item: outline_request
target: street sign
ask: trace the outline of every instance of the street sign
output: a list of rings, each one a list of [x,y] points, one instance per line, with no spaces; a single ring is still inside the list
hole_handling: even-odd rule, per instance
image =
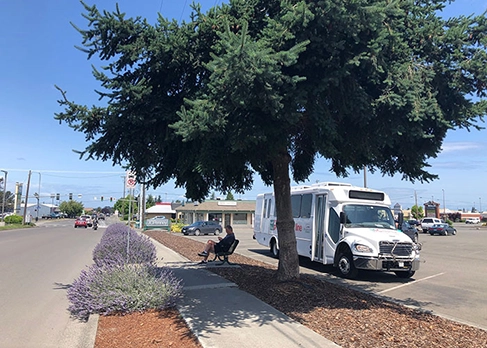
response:
[[[126,175],[126,188],[133,189],[131,188],[135,188],[136,184],[136,176],[135,172],[132,172],[128,171]]]

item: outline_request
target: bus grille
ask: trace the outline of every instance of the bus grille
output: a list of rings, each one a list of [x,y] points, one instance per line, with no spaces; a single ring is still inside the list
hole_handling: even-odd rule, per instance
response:
[[[385,241],[381,241],[379,245],[381,254],[391,254],[395,256],[409,256],[412,252],[413,247],[412,243],[397,243]]]

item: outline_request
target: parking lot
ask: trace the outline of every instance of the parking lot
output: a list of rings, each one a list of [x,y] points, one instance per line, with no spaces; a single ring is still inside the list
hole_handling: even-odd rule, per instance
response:
[[[454,226],[457,230],[457,236],[448,236],[430,235],[426,233],[420,233],[419,240],[422,245],[421,258],[422,262],[420,268],[412,279],[399,279],[394,273],[380,272],[361,272],[357,280],[347,280],[336,276],[333,267],[320,265],[301,258],[301,272],[318,274],[332,281],[390,298],[404,304],[418,307],[452,319],[482,328],[487,330],[487,276],[487,228],[479,225],[468,225],[464,223],[455,223]],[[277,260],[272,258],[267,248],[260,245],[252,238],[253,232],[249,229],[235,227],[235,233],[240,242],[236,252],[246,256],[277,265]],[[187,236],[193,239],[204,242],[208,239],[216,240],[216,236]]]

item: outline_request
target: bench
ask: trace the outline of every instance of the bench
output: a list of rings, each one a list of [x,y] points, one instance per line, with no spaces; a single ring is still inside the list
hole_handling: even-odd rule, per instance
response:
[[[235,239],[228,250],[228,251],[216,253],[214,259],[209,262],[214,262],[218,258],[219,261],[222,261],[216,265],[222,265],[226,263],[230,265],[235,265],[234,263],[230,263],[228,260],[228,256],[233,254],[235,252],[234,251],[239,243],[239,240]]]

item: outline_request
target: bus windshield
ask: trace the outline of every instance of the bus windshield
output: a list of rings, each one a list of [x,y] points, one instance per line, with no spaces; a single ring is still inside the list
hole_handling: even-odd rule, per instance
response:
[[[395,229],[395,223],[393,215],[390,209],[386,207],[366,205],[354,205],[350,204],[343,207],[343,211],[346,215],[347,219],[346,223],[346,227],[354,228],[361,227],[371,227],[386,228]]]

